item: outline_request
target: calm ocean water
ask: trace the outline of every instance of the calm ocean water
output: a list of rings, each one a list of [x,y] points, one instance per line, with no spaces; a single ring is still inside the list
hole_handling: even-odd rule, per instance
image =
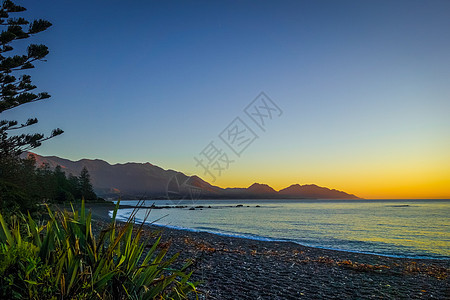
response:
[[[151,211],[148,223],[157,220],[154,224],[195,231],[205,231],[213,233],[262,240],[279,240],[292,241],[306,246],[402,257],[450,259],[450,200],[208,200],[196,201],[195,206],[212,207],[194,210],[184,209],[157,209]],[[147,200],[144,205],[172,205],[171,201],[159,201]],[[121,219],[126,219],[133,209],[120,209],[117,216]],[[137,221],[142,221],[148,209],[140,209],[136,216]],[[122,201],[121,204],[136,205],[138,201]],[[175,204],[193,206],[192,202],[187,201]]]

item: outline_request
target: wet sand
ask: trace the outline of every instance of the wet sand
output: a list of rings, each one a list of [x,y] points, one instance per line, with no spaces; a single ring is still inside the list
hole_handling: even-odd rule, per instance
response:
[[[180,262],[190,258],[194,259],[193,269],[195,270],[192,280],[200,280],[204,283],[199,287],[200,299],[406,299],[450,299],[450,260],[427,260],[396,258],[307,247],[288,242],[271,242],[251,240],[216,235],[204,232],[193,232],[146,225],[145,230],[147,235],[154,235],[156,231],[162,233],[162,243],[171,242],[171,253],[181,252]],[[88,206],[99,228],[105,225],[109,218],[108,213],[114,206],[93,204]]]

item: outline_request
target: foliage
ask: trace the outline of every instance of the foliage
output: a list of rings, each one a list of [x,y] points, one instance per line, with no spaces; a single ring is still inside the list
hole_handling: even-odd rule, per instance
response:
[[[93,192],[89,174],[86,168],[79,177],[70,174],[68,178],[59,165],[53,171],[47,163],[36,168],[36,162],[33,155],[29,155],[26,159],[16,158],[12,157],[4,161],[10,163],[1,165],[0,172],[0,210],[4,214],[9,215],[19,211],[24,212],[28,211],[33,212],[39,207],[38,203],[65,202],[71,202],[79,200],[83,197],[87,200],[96,200],[97,196]]]
[[[9,158],[4,158],[0,165],[0,210],[4,213],[8,213],[18,211],[35,211],[37,206],[37,195],[40,189],[37,181],[34,160],[24,160],[14,157],[7,157]]]
[[[49,28],[53,24],[42,19],[30,21],[21,17],[17,18],[10,16],[27,10],[23,7],[16,5],[11,0],[2,0],[0,6],[0,25],[3,29],[0,33],[0,114],[21,105],[46,99],[51,96],[44,92],[34,93],[36,86],[32,84],[31,77],[23,71],[34,67],[34,62],[43,60],[49,52],[45,45],[29,44],[24,54],[14,49],[12,45],[15,41],[28,38]],[[22,124],[15,120],[0,120],[0,209],[4,212],[24,211],[28,210],[34,211],[43,198],[49,198],[53,193],[50,187],[43,185],[43,178],[51,179],[49,172],[40,174],[31,161],[22,159],[18,156],[24,151],[38,147],[44,141],[61,134],[62,129],[56,129],[47,137],[40,133],[11,135],[9,133],[19,131],[37,123],[37,118],[30,118]],[[10,56],[4,55],[9,52]]]
[[[86,199],[95,199],[97,198],[94,192],[93,191],[93,187],[90,181],[90,176],[86,167],[83,167],[79,177],[79,189],[82,197]]]
[[[52,24],[45,20],[39,19],[31,22],[23,18],[13,18],[9,15],[27,10],[23,7],[17,6],[11,0],[2,1],[0,12],[0,25],[7,28],[0,33],[0,113],[24,104],[38,101],[46,99],[51,96],[45,92],[35,93],[31,92],[37,87],[31,83],[31,77],[23,73],[23,70],[34,68],[34,62],[38,60],[43,60],[49,52],[47,47],[43,45],[30,44],[27,49],[26,53],[21,55],[4,56],[3,54],[15,50],[10,44],[16,40],[28,38],[33,35],[48,29]],[[0,164],[5,157],[20,155],[24,151],[32,149],[40,146],[42,142],[63,133],[61,129],[55,129],[48,138],[39,133],[9,136],[8,132],[24,128],[35,124],[39,121],[35,118],[29,118],[26,122],[19,124],[19,122],[14,120],[0,120]],[[10,74],[14,71],[18,71],[23,75],[17,77]]]
[[[178,255],[165,259],[168,248],[158,244],[160,237],[153,244],[149,245],[149,240],[142,242],[143,234],[142,224],[135,232],[132,217],[122,226],[116,225],[117,203],[110,225],[96,237],[92,229],[91,213],[86,214],[83,200],[80,211],[55,213],[49,209],[49,221],[44,225],[37,224],[29,215],[25,223],[26,234],[23,234],[17,218],[13,218],[9,227],[0,213],[0,298],[7,299],[186,299],[190,292],[196,292],[196,283],[188,282],[191,274],[186,271],[190,264],[188,263],[179,269],[172,267]]]

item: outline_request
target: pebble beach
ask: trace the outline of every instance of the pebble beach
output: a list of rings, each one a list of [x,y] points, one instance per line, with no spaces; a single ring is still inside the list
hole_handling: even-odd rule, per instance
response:
[[[144,226],[146,236],[162,235],[162,243],[170,243],[170,253],[180,253],[179,262],[193,259],[193,272],[192,281],[202,281],[198,289],[200,299],[450,299],[450,261],[446,260],[398,258],[308,247],[289,242],[269,242],[222,236],[204,232],[194,232],[155,226]],[[110,206],[96,204],[89,207],[98,228],[108,225]]]

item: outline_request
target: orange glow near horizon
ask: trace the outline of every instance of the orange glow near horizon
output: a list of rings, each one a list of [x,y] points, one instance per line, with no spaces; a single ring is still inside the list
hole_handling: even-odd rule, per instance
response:
[[[339,166],[307,165],[297,171],[286,163],[282,168],[268,165],[266,170],[261,170],[257,165],[245,164],[229,170],[215,181],[210,183],[224,188],[229,187],[247,187],[256,182],[269,185],[277,191],[293,184],[315,184],[319,186],[340,190],[367,199],[450,199],[450,162],[438,164],[428,164],[422,162],[411,163],[407,161],[401,165],[392,163],[389,167],[380,165],[376,162],[372,164]],[[207,177],[203,178],[208,181]]]
[[[257,180],[253,181],[246,179],[239,180],[238,178],[225,178],[223,179],[211,184],[224,188],[239,187],[248,187],[255,182],[268,185],[277,191],[288,187],[293,184],[298,184],[302,185],[307,184],[315,184],[319,186],[340,190],[357,196],[366,199],[450,199],[450,191],[449,193],[450,180],[446,180],[425,182],[415,182],[418,184],[408,183],[403,183],[380,185],[369,186],[369,185],[362,183],[345,184],[337,185],[332,183],[312,181],[299,182],[295,182],[286,178],[284,180],[280,178],[279,182],[270,182],[266,180]]]

